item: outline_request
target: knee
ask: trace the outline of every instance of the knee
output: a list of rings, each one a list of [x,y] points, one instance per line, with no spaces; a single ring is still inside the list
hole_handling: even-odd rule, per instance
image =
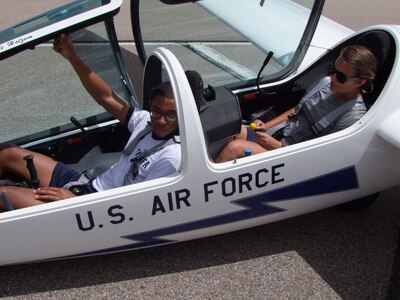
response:
[[[0,146],[0,160],[6,161],[7,160],[11,160],[16,157],[18,157],[20,156],[21,148],[15,145],[11,144],[5,144]]]
[[[9,186],[0,186],[0,202],[2,202],[3,198],[3,194],[9,195],[8,194],[13,191],[11,191],[13,187]]]
[[[227,147],[227,152],[231,153],[235,158],[239,158],[244,156],[244,147],[245,149],[247,145],[247,141],[241,140],[234,140],[228,144]]]
[[[10,168],[11,166],[15,165],[15,161],[21,157],[21,153],[20,152],[21,148],[11,144],[3,144],[5,145],[0,145],[0,178],[4,176]]]
[[[216,160],[216,162],[224,162],[243,157],[243,149],[242,142],[241,140],[237,140],[235,139],[230,142],[226,145],[218,156]]]

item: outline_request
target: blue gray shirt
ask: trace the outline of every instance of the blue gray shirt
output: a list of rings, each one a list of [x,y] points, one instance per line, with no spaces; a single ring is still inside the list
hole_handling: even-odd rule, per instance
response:
[[[291,144],[297,143],[303,141],[342,130],[352,125],[360,119],[365,114],[367,110],[361,95],[359,95],[356,99],[348,100],[355,102],[351,109],[344,113],[340,116],[326,128],[317,134],[311,130],[311,125],[318,121],[325,116],[343,104],[343,102],[339,102],[334,99],[330,86],[330,82],[318,91],[310,95],[306,95],[306,99],[303,98],[299,105],[296,108],[295,116],[293,117],[291,122],[283,129],[284,143]]]

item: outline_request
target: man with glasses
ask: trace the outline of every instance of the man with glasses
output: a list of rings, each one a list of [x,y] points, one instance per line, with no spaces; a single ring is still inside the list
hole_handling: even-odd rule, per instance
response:
[[[40,180],[39,188],[31,189],[15,186],[0,186],[0,195],[6,194],[6,200],[0,202],[0,211],[5,210],[9,201],[14,208],[20,208],[73,197],[79,195],[100,191],[170,175],[177,171],[180,166],[181,158],[181,149],[179,141],[179,135],[176,105],[172,88],[169,82],[163,83],[154,90],[151,99],[150,112],[131,107],[114,93],[109,85],[105,82],[82,61],[74,50],[72,39],[69,35],[62,34],[54,43],[54,50],[67,59],[78,75],[83,85],[92,97],[112,115],[127,126],[132,134],[118,162],[99,176],[92,179],[49,157],[12,145],[6,145],[0,146],[0,177],[8,173],[12,173],[22,179],[29,180],[30,176],[24,157],[33,155],[37,173]]]
[[[179,141],[179,136],[176,106],[172,89],[170,83],[166,82],[157,87],[153,92],[152,99],[150,106],[150,112],[136,108],[128,111],[126,121],[128,128],[132,133],[131,137],[120,158],[119,162],[93,180],[92,185],[96,190],[101,191],[121,186],[132,184],[166,176],[177,171],[180,166],[181,156],[181,149]]]
[[[299,104],[273,119],[266,122],[259,120],[254,121],[256,127],[254,131],[249,128],[243,128],[241,132],[234,140],[227,144],[218,156],[215,162],[222,162],[244,157],[244,148],[251,148],[253,154],[275,149],[338,131],[350,126],[359,120],[366,112],[366,107],[362,98],[362,91],[372,91],[372,81],[374,80],[377,67],[377,63],[373,54],[366,48],[362,46],[348,46],[341,50],[339,57],[332,65],[329,71],[329,77],[323,79],[307,92]]]

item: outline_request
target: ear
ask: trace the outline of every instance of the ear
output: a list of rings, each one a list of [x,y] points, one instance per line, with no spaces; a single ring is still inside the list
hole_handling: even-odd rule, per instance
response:
[[[367,83],[367,80],[365,79],[360,79],[355,81],[355,85],[357,88],[361,88],[363,86]]]
[[[368,94],[372,93],[373,89],[374,91],[374,86],[372,81],[370,80],[365,80],[366,82],[361,88],[362,93],[364,94]]]

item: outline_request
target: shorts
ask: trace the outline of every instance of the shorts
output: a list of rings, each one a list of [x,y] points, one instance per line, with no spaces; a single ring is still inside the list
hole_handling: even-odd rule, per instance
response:
[[[65,163],[58,162],[55,167],[53,171],[52,176],[50,183],[50,187],[62,187],[68,183],[73,181],[77,181],[80,178],[81,174],[75,170],[64,164]]]
[[[81,173],[80,173],[66,165],[64,163],[58,162],[55,167],[53,171],[52,176],[50,183],[51,188],[52,187],[63,187],[67,184],[71,182],[77,181],[81,178]],[[85,184],[83,187],[86,192],[87,193],[85,194],[94,193],[98,191],[93,187],[92,182],[90,179],[89,183]]]
[[[253,130],[248,127],[247,128],[247,141],[257,142],[257,138]]]

